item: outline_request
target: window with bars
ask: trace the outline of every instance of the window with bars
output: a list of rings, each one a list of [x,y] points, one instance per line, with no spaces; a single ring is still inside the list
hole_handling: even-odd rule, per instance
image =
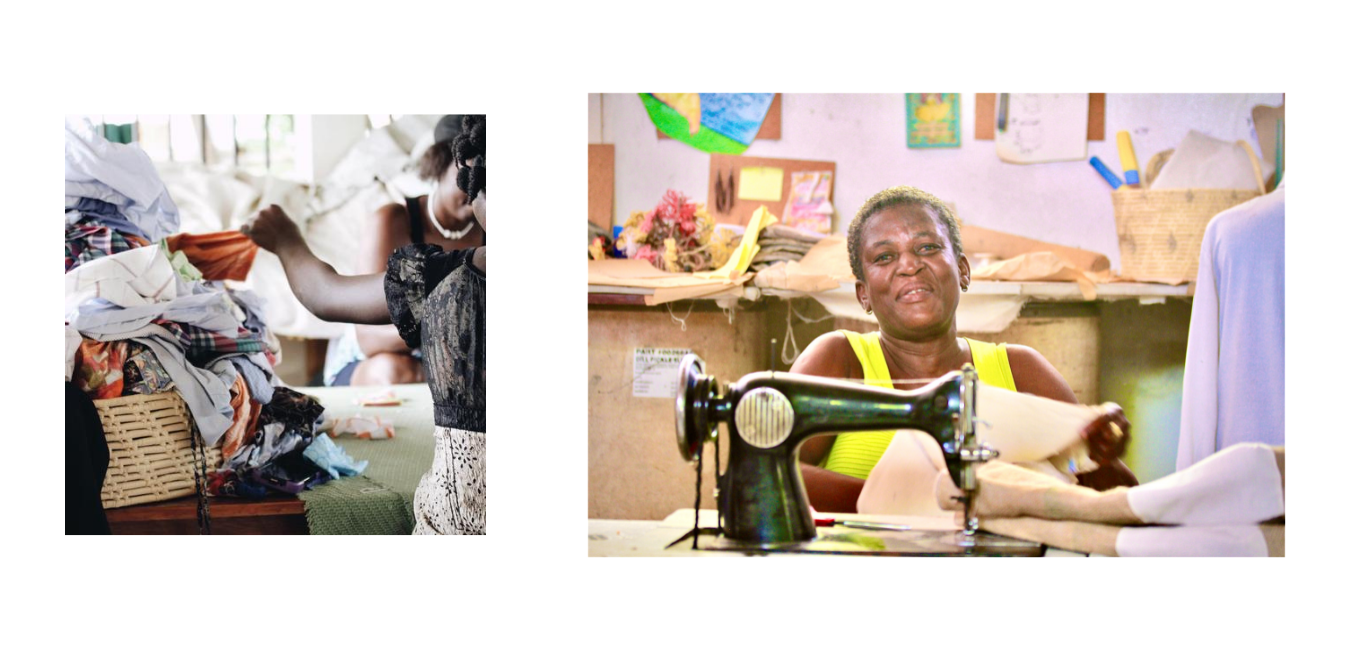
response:
[[[137,143],[153,160],[200,163],[215,168],[237,168],[254,175],[270,175],[302,182],[313,182],[313,132],[310,117],[306,115],[275,115],[212,114],[208,115],[86,115],[112,142]],[[366,132],[389,125],[402,115],[364,115]]]

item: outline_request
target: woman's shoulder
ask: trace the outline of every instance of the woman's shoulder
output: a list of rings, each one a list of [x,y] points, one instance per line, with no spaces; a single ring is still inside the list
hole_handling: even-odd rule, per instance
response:
[[[842,330],[836,330],[819,336],[806,347],[792,366],[791,372],[828,377],[851,378],[859,378],[863,376],[861,363],[854,352],[846,332]]]
[[[1067,382],[1043,354],[1031,347],[1017,344],[1005,344],[1009,365],[1019,392],[1029,393],[1061,401],[1076,403],[1077,400]]]

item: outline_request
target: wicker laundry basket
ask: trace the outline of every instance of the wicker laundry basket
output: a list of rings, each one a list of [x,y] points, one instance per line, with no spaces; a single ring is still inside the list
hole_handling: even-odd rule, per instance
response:
[[[193,437],[195,427],[185,404],[177,391],[152,395],[137,395],[94,401],[101,420],[107,442],[110,459],[101,494],[102,503],[105,509],[160,501],[195,494]],[[218,448],[205,449],[207,470],[217,469],[221,462],[221,454]]]
[[[1199,258],[1204,232],[1210,220],[1221,212],[1264,194],[1264,190],[1203,189],[1133,189],[1123,186],[1112,194],[1121,258],[1121,276],[1137,279],[1186,279],[1193,282],[1198,275]],[[1265,188],[1255,154],[1247,143],[1241,142],[1252,160],[1259,187]],[[1149,166],[1151,171],[1161,164],[1160,156],[1166,156],[1170,151],[1154,157]]]

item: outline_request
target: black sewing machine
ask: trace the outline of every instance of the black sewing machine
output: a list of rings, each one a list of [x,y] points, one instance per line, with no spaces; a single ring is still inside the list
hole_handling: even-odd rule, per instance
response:
[[[726,423],[730,438],[727,471],[717,478],[718,505],[724,536],[738,542],[764,546],[808,542],[817,536],[798,465],[798,448],[804,440],[820,434],[883,429],[918,429],[926,432],[938,441],[951,477],[965,495],[965,527],[954,544],[973,547],[979,539],[995,538],[981,532],[977,538],[978,521],[970,514],[970,503],[976,489],[975,464],[992,459],[998,452],[978,444],[975,434],[976,371],[969,364],[915,390],[900,391],[790,373],[754,372],[722,390],[716,378],[704,373],[704,362],[692,353],[681,362],[676,407],[677,442],[684,459],[697,462],[705,443],[716,439],[718,424]]]

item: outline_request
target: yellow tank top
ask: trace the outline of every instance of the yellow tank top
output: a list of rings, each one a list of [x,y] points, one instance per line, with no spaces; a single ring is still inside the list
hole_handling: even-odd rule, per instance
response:
[[[894,431],[847,432],[836,436],[823,468],[865,480],[887,449],[894,435]],[[994,344],[966,339],[981,383],[1016,391],[1004,344]],[[879,340],[879,332],[864,334],[848,331],[843,331],[863,367],[865,384],[894,389]]]

